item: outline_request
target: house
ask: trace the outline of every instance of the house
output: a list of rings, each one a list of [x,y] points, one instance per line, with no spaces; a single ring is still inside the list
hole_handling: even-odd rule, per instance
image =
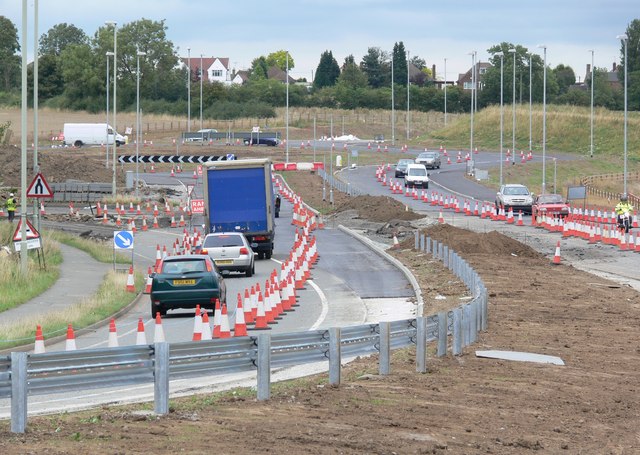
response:
[[[246,70],[242,70],[238,71],[232,76],[231,81],[233,84],[237,84],[240,85],[245,83],[249,80],[250,74],[250,72]]]
[[[475,66],[476,70],[476,74],[478,87],[479,90],[482,90],[483,86],[483,77],[487,70],[493,66],[488,62],[478,62]],[[472,83],[472,73],[473,67],[463,74],[459,74],[457,85],[465,90],[469,90],[473,88]]]
[[[268,69],[267,74],[267,78],[270,79],[278,80],[284,83],[287,79],[287,75],[285,71],[276,66],[273,66]],[[297,81],[289,75],[288,77],[289,84],[293,84]]]
[[[193,57],[181,58],[181,62],[184,68],[190,68],[192,74],[191,79],[193,81],[200,81],[200,73],[206,74],[206,79],[210,82],[219,82],[223,84],[231,84],[231,72],[229,66],[229,58],[205,57]]]
[[[622,89],[622,85],[618,77],[618,71],[617,64],[614,62],[612,65],[612,70],[606,73],[606,81],[612,88],[617,89]],[[586,71],[584,80],[586,85],[591,78],[591,65],[587,63],[586,67]]]

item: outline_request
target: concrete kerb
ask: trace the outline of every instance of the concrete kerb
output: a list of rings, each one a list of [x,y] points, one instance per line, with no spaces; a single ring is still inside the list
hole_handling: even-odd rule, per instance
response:
[[[340,224],[337,228],[350,235],[359,241],[400,270],[410,282],[415,294],[417,305],[417,315],[423,315],[424,301],[420,287],[415,277],[408,268],[397,259],[390,255],[383,249],[378,246],[372,241],[359,233]]]
[[[113,314],[84,328],[76,329],[74,327],[74,332],[77,337],[108,325],[111,319],[113,318],[117,319],[130,311],[140,300],[145,295],[141,292],[130,303]],[[8,354],[12,352],[25,352],[33,349],[33,343],[12,347],[4,350],[0,350],[0,354]],[[64,334],[50,338],[45,339],[45,346],[55,344],[64,340],[65,340],[67,335],[65,329]]]

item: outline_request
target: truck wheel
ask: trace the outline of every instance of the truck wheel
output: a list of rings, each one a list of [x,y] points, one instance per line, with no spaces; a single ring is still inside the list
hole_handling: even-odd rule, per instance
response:
[[[250,277],[254,274],[253,265],[250,265],[245,271],[245,275],[246,277]]]
[[[265,258],[267,259],[271,259],[272,255],[272,250],[268,250],[270,251],[265,252]]]
[[[74,147],[81,148],[83,144],[82,141],[78,140],[77,139],[74,143]]]
[[[262,252],[258,252],[258,259],[264,259],[264,253]]]

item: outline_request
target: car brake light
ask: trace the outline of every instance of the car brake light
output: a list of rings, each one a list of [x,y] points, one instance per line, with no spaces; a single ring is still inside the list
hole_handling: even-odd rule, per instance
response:
[[[261,241],[266,240],[266,237],[264,236],[257,236],[253,237],[253,240],[257,241]]]
[[[239,251],[240,254],[243,255],[248,255],[249,253],[248,249],[245,247],[241,247]]]
[[[201,249],[200,252],[200,254],[205,255],[209,254],[207,253],[209,252],[205,249]]]
[[[205,263],[206,263],[207,271],[210,272],[214,269],[213,268],[210,260],[206,260]]]

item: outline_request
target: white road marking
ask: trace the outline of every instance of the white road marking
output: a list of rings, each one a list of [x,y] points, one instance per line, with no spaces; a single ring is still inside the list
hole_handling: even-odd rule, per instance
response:
[[[328,301],[326,296],[318,285],[311,280],[308,280],[307,283],[311,285],[314,289],[318,295],[321,301],[322,306],[322,310],[320,315],[318,319],[315,323],[309,330],[314,330],[318,328],[324,321],[328,313]]]

